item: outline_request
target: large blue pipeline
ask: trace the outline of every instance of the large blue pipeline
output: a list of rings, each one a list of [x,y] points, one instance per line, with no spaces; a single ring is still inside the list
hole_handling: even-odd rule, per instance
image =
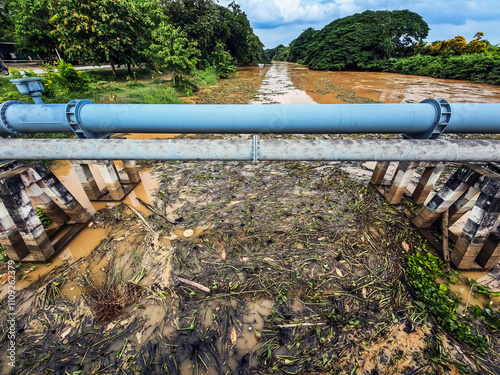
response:
[[[409,138],[436,139],[443,133],[500,133],[500,104],[449,103],[441,99],[429,99],[417,104],[352,104],[330,105],[150,105],[124,104],[96,104],[88,100],[74,100],[67,104],[44,104],[41,99],[43,88],[40,78],[12,80],[22,94],[31,96],[36,104],[11,101],[0,104],[0,136],[22,135],[40,132],[74,132],[80,138],[105,138],[111,133],[185,133],[278,134],[287,133],[291,134],[378,133],[405,133]]]
[[[6,102],[1,104],[0,136],[30,134],[40,132],[72,132],[71,121],[77,122],[80,127],[90,134],[118,133],[216,133],[279,134],[288,133],[292,134],[377,133],[405,133],[411,135],[419,135],[432,129],[439,115],[433,103],[403,104],[350,104],[328,105],[150,105],[128,104],[95,104],[87,101],[78,106],[76,114],[65,104],[27,104],[20,102]],[[500,133],[500,104],[490,104],[450,103],[451,111],[450,119],[444,131],[448,133]]]

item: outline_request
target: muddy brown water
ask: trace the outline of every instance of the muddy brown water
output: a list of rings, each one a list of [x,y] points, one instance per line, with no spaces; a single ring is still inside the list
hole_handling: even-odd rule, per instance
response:
[[[238,102],[256,105],[267,104],[333,104],[379,102],[388,103],[406,103],[419,102],[427,98],[442,98],[452,102],[500,102],[500,87],[459,81],[386,73],[362,72],[330,72],[312,71],[297,64],[277,62],[271,65],[242,68],[236,76],[227,80],[221,80],[214,89],[221,87],[234,89],[234,93],[216,101],[221,104]],[[109,229],[96,229],[91,227],[86,229],[65,249],[48,264],[36,264],[32,272],[26,273],[25,278],[17,283],[17,289],[21,291],[43,275],[66,262],[73,262],[89,254],[94,248],[108,234]],[[245,320],[241,334],[234,342],[236,350],[240,355],[255,353],[260,345],[252,329],[262,330],[265,317],[270,314],[273,304],[272,300],[262,299],[247,302]],[[85,194],[69,162],[60,160],[51,167],[54,173],[89,212],[94,213],[101,209],[114,207],[117,203],[91,203]],[[122,202],[147,216],[152,214],[138,202],[137,197],[147,203],[153,203],[158,192],[159,181],[152,169],[145,169],[140,172],[142,182]],[[169,241],[199,235],[208,228],[195,228],[192,234],[181,229],[176,229],[170,238],[163,239],[166,246],[171,245]],[[450,288],[459,292],[468,304],[482,304],[487,301],[482,297],[478,300],[470,299],[470,288],[461,284]],[[79,298],[82,290],[76,283],[68,282],[60,293],[71,299]],[[369,178],[371,166],[361,168],[355,167],[345,170],[354,177],[362,179]],[[173,135],[138,134],[121,136],[144,139],[172,137]],[[107,257],[92,269],[93,276],[98,280],[107,262]],[[463,277],[477,279],[485,275],[484,272],[462,272]],[[210,307],[203,311],[206,327],[210,326],[212,314]],[[193,364],[187,360],[180,367],[182,373],[191,373]],[[206,96],[198,95],[189,99],[193,103],[207,103]],[[126,238],[120,252],[125,252],[130,248],[133,238]],[[97,172],[96,181],[99,187],[105,187]],[[250,365],[256,363],[256,356],[250,356]],[[255,88],[261,82],[258,90],[246,88],[246,84]],[[6,288],[2,288],[0,299],[5,296]],[[295,304],[291,307],[299,309],[304,307]],[[149,315],[154,316],[159,311],[153,310]],[[495,305],[499,304],[498,299],[494,299]],[[237,82],[236,86],[232,87],[232,82]]]
[[[361,102],[361,98],[384,103],[410,103],[419,102],[428,98],[441,98],[450,102],[495,103],[500,102],[500,87],[486,84],[476,84],[463,81],[438,79],[427,77],[375,72],[336,72],[312,71],[301,65],[283,62],[275,62],[269,69],[257,96],[250,101],[251,104],[340,104]],[[262,68],[255,67],[245,74],[254,73]]]

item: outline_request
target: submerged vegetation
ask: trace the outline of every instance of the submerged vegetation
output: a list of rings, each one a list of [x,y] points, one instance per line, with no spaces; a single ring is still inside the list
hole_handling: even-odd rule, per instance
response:
[[[148,216],[124,205],[99,211],[93,221],[93,227],[109,227],[106,237],[87,257],[59,266],[19,293],[19,303],[29,307],[21,312],[18,338],[20,367],[15,373],[51,372],[86,373],[206,373],[214,370],[218,373],[438,373],[445,369],[455,369],[465,373],[498,373],[499,336],[492,323],[499,320],[495,308],[476,306],[458,315],[456,298],[435,280],[435,276],[448,276],[441,268],[442,262],[422,251],[426,243],[409,226],[416,205],[390,206],[374,189],[362,182],[349,178],[338,163],[262,163],[258,164],[203,162],[169,162],[155,168],[161,182]],[[451,272],[454,282],[460,282],[460,275]]]

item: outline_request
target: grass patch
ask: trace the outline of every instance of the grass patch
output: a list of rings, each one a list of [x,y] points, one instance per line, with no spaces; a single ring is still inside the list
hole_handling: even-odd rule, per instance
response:
[[[213,69],[206,69],[208,70],[198,71],[196,74],[197,78],[206,86],[214,85],[218,82],[219,78],[219,77],[215,70]],[[200,89],[202,88],[201,86]]]
[[[86,70],[83,74],[89,79],[93,82],[103,81],[116,82],[122,82],[127,80],[128,74],[128,69],[116,69],[116,76],[114,76],[111,70],[105,69],[97,69],[95,70]],[[150,69],[137,69],[133,70],[132,74],[135,79],[152,79],[152,73]]]
[[[117,96],[117,101],[125,102],[136,104],[182,104],[183,102],[179,99],[178,94],[174,88],[161,85],[150,86],[135,86],[124,91]]]

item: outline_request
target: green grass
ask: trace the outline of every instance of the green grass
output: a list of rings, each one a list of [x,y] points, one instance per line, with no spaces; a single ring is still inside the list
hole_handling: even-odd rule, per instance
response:
[[[89,78],[92,82],[103,81],[119,82],[127,80],[128,73],[127,69],[116,69],[116,76],[113,76],[112,70],[102,69],[96,70],[89,70],[83,71],[85,77]],[[132,75],[137,79],[148,79],[152,78],[153,73],[148,69],[140,69],[136,70],[133,70]]]
[[[205,85],[205,86],[214,85],[218,82],[219,78],[218,74],[212,69],[208,69],[206,70],[197,72],[196,75]]]
[[[138,86],[126,89],[117,97],[129,103],[138,104],[182,104],[183,102],[179,99],[178,94],[174,88],[161,85],[157,85],[153,86],[150,85],[146,86]]]

